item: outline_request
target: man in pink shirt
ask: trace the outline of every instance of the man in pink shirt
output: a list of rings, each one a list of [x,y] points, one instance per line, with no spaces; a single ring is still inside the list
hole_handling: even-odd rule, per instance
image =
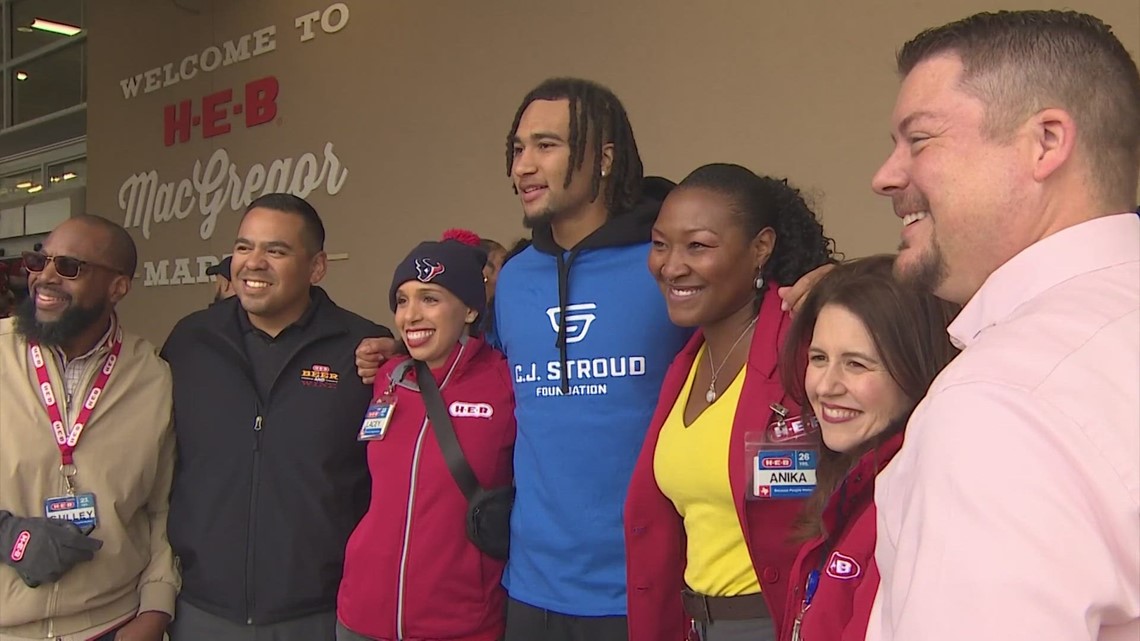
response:
[[[904,230],[895,274],[965,308],[948,329],[952,341],[964,351],[939,377],[911,418],[904,447],[879,480],[877,559],[883,577],[867,639],[897,641],[1140,639],[1140,221],[1134,213],[1140,169],[1140,77],[1135,63],[1108,27],[1094,17],[1071,12],[1028,11],[983,14],[921,33],[898,53],[901,87],[892,119],[894,150],[872,181],[877,193],[890,197]]]

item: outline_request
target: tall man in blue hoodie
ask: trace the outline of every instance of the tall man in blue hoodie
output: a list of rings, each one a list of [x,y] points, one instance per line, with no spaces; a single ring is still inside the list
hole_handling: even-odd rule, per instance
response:
[[[511,557],[503,580],[510,595],[506,640],[626,639],[626,591],[622,512],[627,485],[654,409],[664,373],[689,334],[670,323],[659,288],[646,268],[651,229],[662,201],[672,184],[660,178],[645,179],[633,132],[621,102],[608,89],[583,79],[549,79],[531,91],[520,105],[507,140],[507,168],[523,207],[525,225],[533,230],[533,245],[506,264],[499,278],[496,300],[496,332],[514,374],[519,432],[515,454],[517,496],[511,526]]]
[[[652,415],[665,371],[690,333],[671,324],[659,289],[646,268],[652,226],[671,182],[660,178],[643,178],[643,168],[625,109],[611,91],[588,80],[561,78],[544,81],[523,99],[507,137],[506,167],[523,206],[524,224],[533,230],[533,244],[504,265],[496,289],[494,335],[507,356],[515,380],[518,432],[515,453],[517,497],[512,516],[510,557],[503,581],[509,592],[506,641],[613,641],[626,639],[626,588],[622,515],[627,485]],[[362,377],[374,373],[380,346],[365,340],[356,354]]]

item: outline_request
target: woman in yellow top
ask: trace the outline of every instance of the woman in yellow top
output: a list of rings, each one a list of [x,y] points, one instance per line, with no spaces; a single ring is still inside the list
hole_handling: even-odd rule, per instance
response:
[[[777,367],[780,340],[789,322],[775,290],[831,259],[833,244],[798,191],[781,180],[759,176],[738,165],[716,164],[698,168],[667,196],[653,230],[649,267],[665,295],[671,320],[677,325],[700,328],[666,374],[658,406],[630,484],[625,510],[629,641],[673,641],[698,636],[702,641],[773,640],[783,614],[789,572],[797,550],[790,537],[802,501],[761,495],[789,488],[751,484],[753,463],[760,460],[745,442],[771,428],[800,430],[799,409],[781,387]],[[803,486],[791,492],[807,495],[811,487]]]

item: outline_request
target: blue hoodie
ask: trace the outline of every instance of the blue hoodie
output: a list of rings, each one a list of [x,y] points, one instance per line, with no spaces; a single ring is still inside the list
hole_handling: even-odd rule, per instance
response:
[[[670,323],[662,294],[647,268],[650,231],[670,182],[647,178],[644,197],[636,209],[615,217],[568,252],[555,244],[549,226],[535,229],[533,246],[508,261],[500,275],[495,298],[495,334],[507,358],[514,380],[518,431],[514,461],[517,495],[511,522],[511,551],[503,582],[512,598],[533,606],[575,616],[624,615],[627,609],[622,514],[628,483],[653,413],[666,369],[692,332]]]

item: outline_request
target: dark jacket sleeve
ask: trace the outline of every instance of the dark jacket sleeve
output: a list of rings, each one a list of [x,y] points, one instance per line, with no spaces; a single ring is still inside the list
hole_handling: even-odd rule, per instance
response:
[[[159,356],[165,361],[170,362],[171,358],[175,356],[181,337],[185,332],[185,327],[187,323],[187,318],[185,317],[177,322],[169,334],[159,352]]]
[[[387,327],[381,324],[373,323],[375,329],[375,333],[370,336],[374,337],[394,338],[393,332]]]

